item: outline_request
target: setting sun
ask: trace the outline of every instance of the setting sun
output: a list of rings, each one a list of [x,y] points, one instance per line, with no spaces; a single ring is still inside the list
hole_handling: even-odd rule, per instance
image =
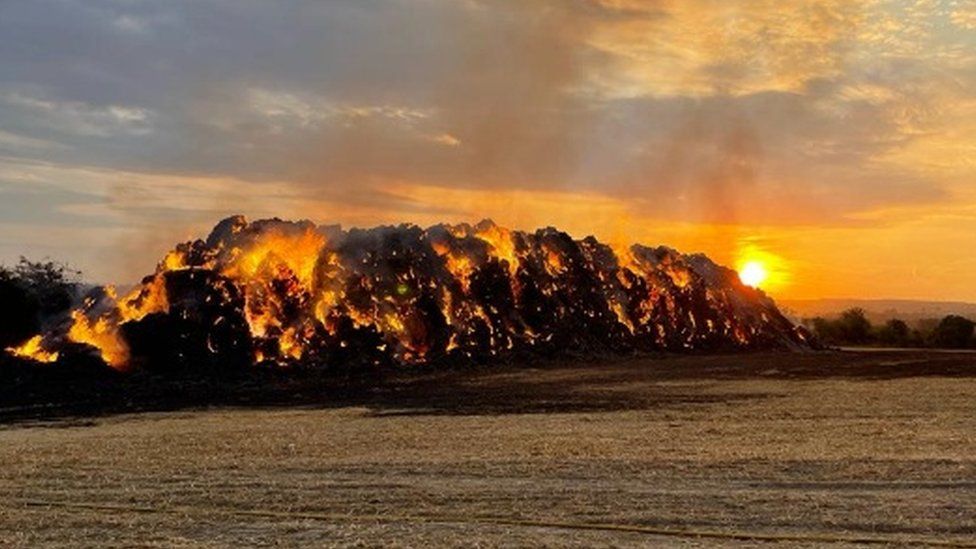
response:
[[[764,265],[757,261],[749,261],[744,264],[740,270],[739,277],[743,284],[753,287],[758,287],[768,278],[768,273]]]

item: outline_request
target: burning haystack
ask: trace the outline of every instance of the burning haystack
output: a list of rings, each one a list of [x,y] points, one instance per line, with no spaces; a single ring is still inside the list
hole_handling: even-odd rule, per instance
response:
[[[475,225],[438,225],[425,229],[411,225],[350,230],[275,219],[249,222],[238,215],[221,221],[206,239],[179,244],[133,291],[121,296],[112,287],[98,288],[60,326],[9,351],[39,361],[56,362],[69,355],[90,352],[117,370],[210,371],[256,366],[302,365],[336,369],[441,363],[487,362],[504,356],[549,355],[564,351],[583,353],[665,350],[799,349],[809,347],[809,335],[786,319],[761,291],[742,285],[736,273],[700,255],[684,255],[665,247],[651,248],[638,245],[616,250],[590,237],[578,241],[550,227],[531,233],[507,230],[487,220]]]

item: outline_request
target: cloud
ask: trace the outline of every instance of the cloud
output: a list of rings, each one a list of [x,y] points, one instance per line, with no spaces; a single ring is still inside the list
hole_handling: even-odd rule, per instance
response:
[[[301,97],[297,94],[286,92],[278,92],[256,88],[247,90],[247,94],[251,109],[257,114],[271,120],[282,120],[287,125],[298,125],[304,127],[315,126],[330,120],[339,119],[340,123],[349,123],[357,118],[378,117],[385,118],[406,124],[410,124],[428,117],[429,111],[400,106],[386,105],[363,105],[334,103],[325,98],[315,97]]]
[[[813,79],[834,78],[843,72],[847,57],[848,45],[862,18],[863,7],[859,2],[807,0],[792,2],[759,0],[731,3],[718,0],[631,2],[632,7],[652,4],[666,17],[638,17],[613,20],[597,28],[588,41],[595,47],[610,53],[615,61],[606,71],[598,72],[600,92],[611,95],[641,96],[645,95],[698,96],[720,94],[738,95],[770,91],[799,91]]]
[[[37,139],[1,130],[0,131],[0,150],[6,149],[16,151],[44,149],[48,149],[59,146],[51,141],[41,139]]]
[[[16,186],[26,214],[3,213],[0,222],[50,224],[56,214],[91,227],[132,224],[157,232],[166,224],[198,227],[225,211],[366,223],[420,220],[497,211],[517,223],[559,218],[578,232],[616,232],[620,226],[658,229],[664,235],[719,248],[758,228],[887,226],[890,221],[960,200],[959,190],[972,180],[976,119],[969,92],[976,83],[976,58],[969,3],[904,0],[742,0],[405,1],[298,1],[285,8],[258,2],[176,1],[166,3],[57,0],[10,0],[0,10],[0,120],[0,178]],[[49,201],[25,199],[28,184]],[[698,227],[709,239],[696,241],[685,228]],[[715,237],[714,226],[735,227]]]
[[[14,111],[14,115],[29,116],[34,128],[45,128],[55,132],[85,136],[106,137],[115,134],[144,134],[151,131],[151,120],[153,113],[147,109],[114,104],[102,106],[97,106],[78,101],[56,101],[19,92],[9,92],[0,96],[0,101],[5,104],[5,111]]]
[[[976,29],[976,8],[969,2],[957,0],[952,3],[954,7],[951,16],[952,23],[964,29],[971,30]]]
[[[130,15],[120,15],[114,19],[112,23],[115,27],[124,32],[139,34],[147,32],[150,24],[144,19]]]

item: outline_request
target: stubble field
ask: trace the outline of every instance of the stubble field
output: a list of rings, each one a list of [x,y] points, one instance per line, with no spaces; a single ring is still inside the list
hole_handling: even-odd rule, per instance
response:
[[[976,548],[976,354],[909,352],[770,354],[628,359],[431,374],[392,380],[343,403],[295,407],[190,409],[176,411],[10,423],[0,428],[0,546],[120,546],[209,547],[322,545],[355,546],[789,546],[938,545]]]

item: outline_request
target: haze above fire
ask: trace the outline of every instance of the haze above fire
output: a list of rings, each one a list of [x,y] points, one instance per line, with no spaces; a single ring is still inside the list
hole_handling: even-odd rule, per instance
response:
[[[593,233],[607,241],[664,243],[686,251],[704,251],[722,263],[741,265],[752,253],[776,258],[784,278],[774,294],[790,297],[841,295],[975,299],[976,260],[958,253],[976,246],[976,196],[971,159],[975,141],[976,17],[970,3],[950,1],[746,1],[586,1],[556,2],[476,1],[304,2],[288,8],[245,2],[130,3],[15,0],[0,7],[0,195],[0,259],[10,261],[20,254],[66,259],[99,281],[128,281],[147,271],[172,242],[205,231],[214,220],[234,212],[364,226],[407,221],[424,224],[492,219],[523,230],[555,224],[578,237]]]

